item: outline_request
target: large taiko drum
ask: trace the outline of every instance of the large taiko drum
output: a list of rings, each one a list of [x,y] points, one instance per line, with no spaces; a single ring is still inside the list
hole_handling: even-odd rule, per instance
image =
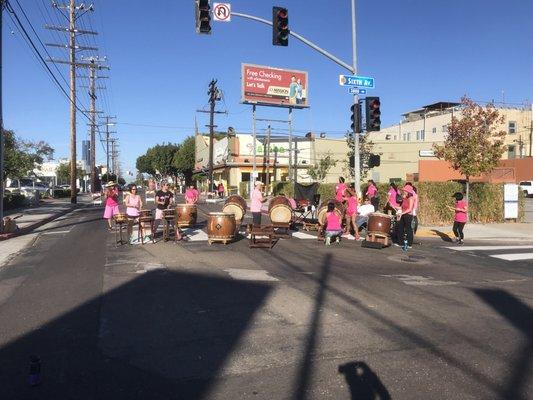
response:
[[[245,200],[241,196],[235,195],[230,195],[226,200],[222,210],[225,213],[230,213],[234,215],[236,221],[242,221],[243,218],[246,212],[247,205]]]
[[[324,225],[328,206],[329,203],[333,203],[335,207],[334,212],[336,214],[337,214],[341,221],[344,217],[345,212],[345,208],[343,204],[335,199],[334,198],[325,201],[321,203],[317,211],[317,216],[318,222],[322,225]]]
[[[208,243],[210,244],[214,241],[221,241],[225,244],[233,239],[235,235],[236,227],[236,222],[235,215],[231,213],[217,212],[212,212],[214,213],[209,213],[208,218],[207,225]]]
[[[286,205],[290,207],[290,203],[288,198],[284,196],[276,196],[272,198],[269,203],[269,213],[271,209],[277,205]]]
[[[175,209],[176,218],[176,222],[179,227],[190,227],[195,225],[197,221],[197,208],[196,204],[178,204]]]
[[[272,224],[277,224],[284,223],[282,224],[290,223],[292,218],[292,209],[290,205],[282,204],[277,204],[270,208],[269,212],[269,216]]]
[[[377,233],[388,236],[390,235],[391,223],[391,218],[388,214],[378,213],[370,213],[367,224],[367,233]]]

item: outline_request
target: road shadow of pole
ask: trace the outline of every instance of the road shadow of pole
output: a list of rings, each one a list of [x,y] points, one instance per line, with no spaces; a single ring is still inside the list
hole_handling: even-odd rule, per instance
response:
[[[321,317],[321,309],[325,302],[326,289],[330,271],[331,260],[332,258],[331,254],[327,254],[322,265],[320,277],[318,279],[318,287],[315,299],[311,322],[305,345],[303,357],[300,363],[293,400],[304,400],[312,377],[312,360],[319,335],[319,329]]]
[[[530,372],[532,368],[533,354],[533,310],[517,298],[505,291],[497,289],[473,289],[474,293],[489,305],[525,336],[525,344],[517,351],[512,365],[510,376],[505,379],[503,392],[501,399],[525,400],[529,397],[525,392],[529,378],[533,384]]]
[[[339,366],[338,371],[343,374],[350,390],[351,400],[390,400],[391,396],[375,372],[364,362],[351,362]]]
[[[8,399],[155,399],[203,399],[221,371],[225,362],[248,327],[254,315],[263,304],[271,289],[270,285],[190,273],[155,270],[144,273],[48,322],[5,344],[0,350],[0,385],[3,393],[0,397]],[[30,355],[37,355],[42,361],[42,385],[35,387],[28,387],[28,364]]]

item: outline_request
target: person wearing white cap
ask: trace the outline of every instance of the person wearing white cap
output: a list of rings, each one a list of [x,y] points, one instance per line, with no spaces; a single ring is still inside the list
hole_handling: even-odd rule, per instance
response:
[[[106,184],[105,199],[106,197],[105,203],[105,207],[104,214],[103,218],[107,220],[108,224],[108,229],[112,231],[112,220],[115,215],[120,213],[119,209],[118,194],[118,189],[114,181],[110,181]]]
[[[267,199],[263,197],[261,190],[262,186],[263,185],[261,181],[256,181],[254,189],[251,194],[251,204],[250,209],[252,213],[253,219],[253,226],[261,226],[261,209],[262,205]]]

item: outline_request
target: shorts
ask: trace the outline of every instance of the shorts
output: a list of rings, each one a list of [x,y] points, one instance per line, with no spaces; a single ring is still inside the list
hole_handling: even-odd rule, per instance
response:
[[[347,210],[346,215],[351,218],[356,215],[358,214],[354,211],[352,212],[348,212]]]
[[[164,210],[159,210],[161,209],[156,208],[155,213],[155,220],[162,220],[164,215]]]
[[[342,235],[343,231],[341,230],[326,230],[325,233],[325,237],[331,237],[338,236]]]
[[[118,214],[120,213],[118,205],[112,206],[106,205],[105,207],[103,219],[109,219],[113,218],[113,216]]]

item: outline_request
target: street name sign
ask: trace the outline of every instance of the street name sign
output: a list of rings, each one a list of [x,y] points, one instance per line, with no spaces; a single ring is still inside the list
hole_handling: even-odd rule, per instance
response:
[[[355,87],[350,87],[349,89],[349,93],[352,94],[364,95],[367,94],[367,90],[365,89],[359,89]]]
[[[231,4],[229,3],[214,3],[213,6],[213,19],[214,21],[223,22],[230,22],[231,20]]]
[[[365,88],[370,89],[374,89],[374,78],[370,77],[366,77],[353,75],[339,75],[339,84],[342,86],[353,86]]]

